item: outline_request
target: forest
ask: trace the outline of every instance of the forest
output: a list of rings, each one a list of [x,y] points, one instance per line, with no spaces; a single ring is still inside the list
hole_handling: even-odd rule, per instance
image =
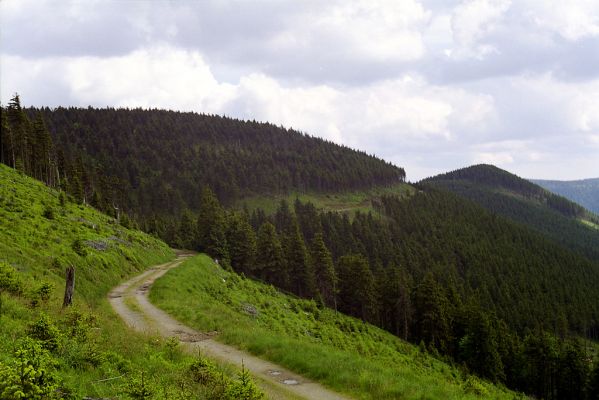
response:
[[[29,161],[24,159],[24,132],[28,131],[26,119],[43,122],[56,146],[56,151],[50,154],[49,162],[56,166],[61,177],[66,176],[72,191],[78,198],[104,206],[114,203],[130,213],[148,217],[158,211],[164,215],[179,215],[184,209],[196,210],[201,186],[210,186],[223,204],[229,204],[236,199],[256,193],[282,193],[292,189],[306,191],[336,191],[360,189],[376,185],[388,185],[405,180],[405,170],[375,157],[298,132],[269,124],[252,121],[240,121],[225,117],[161,110],[123,109],[63,108],[21,109],[18,96],[7,106],[6,113],[13,139],[8,136],[3,158],[10,166],[22,161],[26,169],[33,167]],[[40,132],[45,128],[39,125]]]
[[[550,237],[481,207],[472,201],[426,183],[417,185],[417,193],[407,198],[383,196],[374,203],[377,213],[355,215],[318,209],[310,203],[283,201],[272,216],[260,210],[238,212],[227,207],[233,200],[254,193],[291,190],[344,191],[405,181],[405,171],[375,157],[272,125],[197,114],[155,110],[93,109],[22,109],[17,96],[2,111],[2,162],[68,193],[77,202],[86,202],[117,217],[122,225],[138,225],[173,246],[205,252],[233,271],[271,284],[287,292],[375,324],[441,358],[493,382],[545,399],[596,399],[599,392],[599,369],[595,343],[599,338],[599,263],[576,249],[562,247]],[[552,209],[569,216],[579,215],[585,210],[557,198],[547,197]],[[474,183],[505,186],[514,183],[507,176],[486,171]],[[518,182],[519,188],[532,196],[547,196],[534,185]]]
[[[460,170],[426,179],[421,184],[450,191],[460,196],[473,201],[491,212],[505,217],[513,221],[521,223],[549,237],[563,246],[585,255],[591,260],[599,260],[599,230],[593,228],[590,224],[599,224],[598,216],[561,196],[555,195],[528,181],[493,166],[487,165],[477,165]]]

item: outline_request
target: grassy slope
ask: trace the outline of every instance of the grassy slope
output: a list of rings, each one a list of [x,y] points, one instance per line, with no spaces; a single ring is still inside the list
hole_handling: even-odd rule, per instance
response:
[[[75,398],[86,396],[127,398],[124,394],[143,371],[145,380],[152,389],[156,398],[202,398],[206,388],[186,381],[186,369],[192,359],[182,354],[166,341],[137,334],[128,329],[114,314],[106,299],[107,291],[123,279],[151,265],[172,259],[174,254],[164,243],[140,232],[123,228],[112,219],[90,208],[69,202],[61,207],[57,192],[0,164],[0,285],[3,272],[16,270],[24,290],[21,294],[9,293],[0,286],[0,375],[4,366],[14,363],[13,352],[27,334],[32,323],[47,315],[51,324],[59,329],[58,347],[50,353],[55,364],[52,368],[62,382],[60,386]],[[65,311],[61,309],[64,280],[64,268],[69,265],[76,266],[76,279],[74,306]],[[52,286],[50,299],[35,307],[31,306],[31,299],[36,298],[35,291],[44,282]],[[84,244],[87,255],[82,257],[73,250],[72,245],[77,238],[96,245],[107,244],[106,250],[95,250]],[[53,209],[53,218],[44,217],[44,210]],[[77,316],[81,317],[77,323],[72,322]],[[85,320],[90,315],[95,322]],[[80,329],[77,334],[73,333],[76,326]]]
[[[366,213],[375,211],[371,201],[383,195],[388,195],[409,196],[416,190],[410,185],[405,183],[401,183],[387,187],[377,187],[369,190],[331,193],[303,193],[295,192],[285,195],[266,195],[249,197],[239,201],[235,205],[236,208],[241,208],[245,206],[250,211],[257,209],[262,209],[269,215],[274,214],[279,205],[281,200],[285,200],[292,205],[296,198],[304,202],[310,202],[320,209],[342,212],[347,212],[351,215],[358,211]]]
[[[169,272],[155,283],[150,297],[153,302],[182,321],[200,330],[219,332],[218,339],[280,364],[306,376],[319,381],[334,389],[362,399],[452,399],[475,398],[479,395],[495,399],[514,398],[513,394],[471,377],[467,379],[457,370],[421,352],[417,348],[378,328],[327,309],[318,309],[313,302],[295,299],[282,294],[270,286],[259,283],[222,270],[204,255],[187,260],[182,266]],[[253,308],[257,313],[252,316]]]

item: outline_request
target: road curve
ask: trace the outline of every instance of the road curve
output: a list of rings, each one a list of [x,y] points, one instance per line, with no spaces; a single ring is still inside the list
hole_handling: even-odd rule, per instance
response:
[[[214,340],[213,335],[197,331],[179,322],[165,312],[159,309],[149,302],[148,297],[149,290],[154,281],[163,275],[169,270],[178,266],[191,255],[182,254],[174,261],[153,267],[112,289],[108,295],[109,301],[115,311],[124,321],[132,329],[149,334],[158,334],[164,337],[177,337],[185,350],[197,354],[199,349],[204,354],[224,362],[231,363],[238,367],[243,363],[256,379],[257,384],[262,388],[270,399],[277,400],[300,399],[339,400],[348,400],[349,398],[334,392],[317,383],[311,381],[280,366]]]

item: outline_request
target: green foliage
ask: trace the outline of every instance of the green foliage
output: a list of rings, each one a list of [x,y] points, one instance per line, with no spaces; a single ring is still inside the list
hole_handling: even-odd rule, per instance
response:
[[[43,213],[44,218],[49,219],[51,220],[55,218],[55,216],[54,209],[50,206],[46,206]]]
[[[74,252],[80,256],[85,257],[87,254],[87,249],[82,239],[78,238],[72,243],[71,247]]]
[[[38,319],[29,325],[27,332],[29,336],[40,341],[40,342],[45,349],[52,351],[56,351],[60,345],[61,339],[61,332],[54,324],[50,317],[44,313],[41,313]]]
[[[226,234],[229,254],[231,265],[234,270],[247,274],[251,273],[254,268],[256,255],[256,236],[245,215],[238,213],[232,213],[227,220],[228,226]]]
[[[229,255],[227,250],[225,216],[222,207],[213,192],[206,186],[201,193],[199,215],[197,223],[197,242],[200,250],[203,251],[220,260],[227,259]]]
[[[272,282],[280,287],[289,287],[289,276],[286,263],[283,252],[283,249],[274,225],[269,222],[265,222],[260,227],[257,237],[257,250],[256,269],[255,273],[258,278]]]
[[[23,293],[23,283],[18,273],[14,268],[14,267],[4,261],[0,261],[0,291],[5,290],[11,293],[18,295]]]
[[[50,298],[54,289],[54,285],[52,283],[48,282],[42,282],[35,290],[34,292],[34,296],[43,302],[47,302]]]
[[[466,393],[471,393],[477,396],[483,397],[487,397],[489,394],[487,390],[481,383],[479,380],[472,376],[470,376],[464,381],[463,388]]]
[[[242,368],[237,379],[233,379],[223,374],[216,366],[213,362],[203,357],[199,356],[188,368],[188,372],[192,380],[201,384],[210,386],[213,388],[207,399],[222,400],[259,400],[265,398],[264,394],[254,383],[249,373],[242,364]]]
[[[0,363],[0,398],[8,400],[15,400],[26,399],[28,400],[57,399],[61,397],[58,391],[59,380],[55,372],[54,364],[47,352],[37,341],[26,338],[20,340],[17,344],[14,353],[14,358],[7,364]]]
[[[130,377],[125,390],[127,395],[131,398],[135,400],[144,400],[153,398],[156,390],[150,382],[147,377],[144,371],[141,371],[138,375]]]
[[[238,380],[234,381],[230,384],[225,392],[225,399],[236,400],[256,400],[265,399],[264,395],[252,380],[250,374],[242,364],[242,369],[238,376]]]
[[[599,400],[599,362],[595,362],[594,367],[592,372],[588,383],[586,392],[588,400]]]
[[[86,342],[89,338],[91,329],[96,328],[98,323],[98,316],[89,312],[84,312],[77,308],[71,308],[66,315],[64,321],[67,331],[66,333],[72,338],[80,342]]]
[[[180,345],[179,339],[176,337],[169,337],[166,342],[165,345],[167,350],[168,358],[172,360],[174,359],[176,354],[178,353]]]
[[[348,314],[357,316],[366,321],[374,321],[377,313],[377,307],[375,293],[375,284],[373,275],[368,265],[368,261],[362,255],[346,255],[339,259],[338,266],[340,283],[339,300],[339,309]]]

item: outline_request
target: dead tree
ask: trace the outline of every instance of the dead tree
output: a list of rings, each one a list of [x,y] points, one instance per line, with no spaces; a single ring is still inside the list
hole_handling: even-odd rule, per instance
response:
[[[66,279],[65,292],[63,304],[63,308],[71,305],[74,292],[75,278],[75,270],[73,266],[69,266],[66,271]]]

